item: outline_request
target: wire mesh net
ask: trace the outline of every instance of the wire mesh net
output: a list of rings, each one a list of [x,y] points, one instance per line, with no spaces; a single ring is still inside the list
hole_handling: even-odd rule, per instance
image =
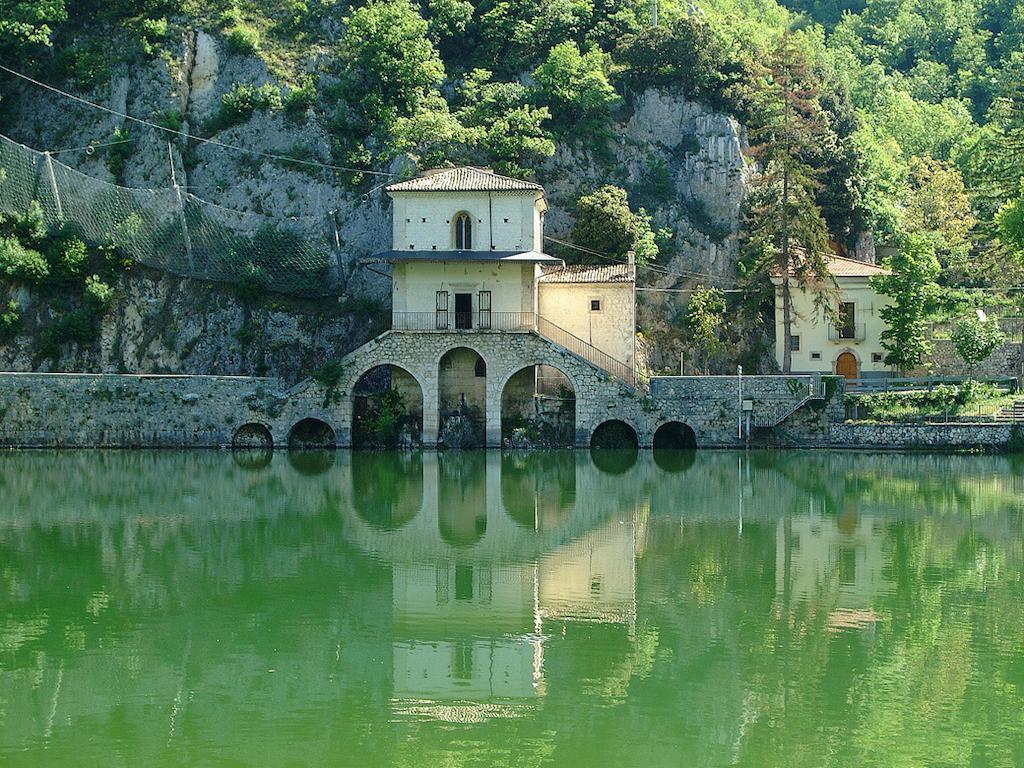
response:
[[[113,245],[125,256],[148,267],[191,278],[244,285],[274,292],[305,296],[337,295],[340,263],[333,223],[326,217],[320,222],[286,220],[221,207],[178,189],[128,189],[84,174],[40,152],[0,135],[0,212],[12,215],[23,214],[34,200],[40,204],[49,228],[68,227],[94,245]]]

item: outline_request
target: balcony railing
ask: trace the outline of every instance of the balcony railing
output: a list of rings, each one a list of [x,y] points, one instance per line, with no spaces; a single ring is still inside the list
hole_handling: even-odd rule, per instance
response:
[[[431,312],[392,312],[392,329],[401,331],[434,332],[457,332],[462,331],[485,332],[530,332],[537,333],[597,366],[631,386],[635,386],[637,382],[635,370],[629,365],[614,358],[591,344],[536,313],[528,312],[499,312],[483,311],[461,313],[443,310]]]
[[[472,331],[499,331],[528,332],[536,330],[536,315],[531,312],[496,312],[490,311],[460,312],[438,310],[431,312],[392,312],[392,326],[393,330],[418,331],[438,331],[447,332],[463,330]]]
[[[835,342],[842,341],[863,342],[866,338],[866,334],[865,323],[858,324],[854,323],[840,326],[830,325],[828,331],[828,336],[829,340]]]

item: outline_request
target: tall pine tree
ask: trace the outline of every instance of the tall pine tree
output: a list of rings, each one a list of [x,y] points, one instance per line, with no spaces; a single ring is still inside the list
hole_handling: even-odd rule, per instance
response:
[[[751,131],[750,155],[758,164],[759,172],[746,206],[744,226],[744,254],[749,276],[763,286],[775,275],[781,282],[784,343],[783,372],[790,372],[792,364],[793,287],[814,293],[815,308],[830,320],[837,314],[835,281],[829,270],[829,231],[816,198],[823,169],[813,167],[810,162],[818,153],[818,143],[828,132],[822,119],[819,88],[803,53],[788,35],[780,42],[769,68],[761,74],[764,80],[756,95],[756,126]]]

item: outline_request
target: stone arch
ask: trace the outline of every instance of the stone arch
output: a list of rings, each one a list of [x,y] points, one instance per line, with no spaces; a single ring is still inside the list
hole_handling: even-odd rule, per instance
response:
[[[472,346],[459,344],[448,348],[438,359],[438,407],[439,443],[447,447],[460,448],[483,447],[486,442],[487,405],[487,374],[488,368],[486,358]],[[481,359],[484,363],[482,375],[478,364]]]
[[[653,438],[653,447],[654,451],[671,450],[692,450],[697,448],[696,434],[693,429],[684,422],[676,421],[669,421],[660,425],[655,432]]]
[[[512,447],[571,447],[576,444],[577,404],[576,394],[578,390],[572,376],[561,367],[545,362],[536,362],[518,368],[505,376],[498,391],[500,407],[501,435],[503,443]],[[523,445],[516,445],[517,429],[525,429],[526,437]]]
[[[639,441],[637,431],[634,427],[624,421],[616,419],[610,419],[599,424],[592,432],[590,442],[591,448],[599,450],[615,449],[636,450],[639,446]]]
[[[369,452],[359,452],[352,455],[351,477],[353,505],[358,516],[371,526],[380,530],[392,531],[399,529],[418,515],[422,508],[424,497],[424,474],[422,453],[407,453],[399,455],[397,461],[395,455]]]
[[[570,518],[575,508],[577,492],[576,471],[576,454],[570,451],[534,452],[530,451],[520,452],[502,452],[501,459],[501,491],[502,503],[506,515],[522,528],[540,531],[555,530]]]
[[[237,450],[246,450],[269,451],[273,450],[274,444],[272,432],[269,426],[260,422],[251,422],[241,425],[234,433],[232,439],[232,449]]]
[[[422,442],[424,403],[424,388],[419,378],[406,367],[389,362],[383,362],[365,369],[355,380],[351,388],[352,408],[352,448],[391,448],[419,446]]]
[[[486,458],[484,452],[456,452],[438,454],[437,518],[438,530],[441,539],[451,546],[466,547],[476,544],[485,536],[488,526],[487,481],[485,467]]]
[[[335,448],[337,444],[336,434],[334,428],[326,422],[317,418],[309,417],[301,420],[292,426],[288,434],[288,447],[290,451],[301,450],[330,450]]]

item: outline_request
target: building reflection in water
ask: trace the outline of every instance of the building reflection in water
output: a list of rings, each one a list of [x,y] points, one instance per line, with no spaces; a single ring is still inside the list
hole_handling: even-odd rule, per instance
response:
[[[519,714],[545,695],[545,639],[551,632],[549,623],[594,622],[621,626],[630,638],[636,627],[636,562],[642,551],[648,505],[632,493],[625,501],[609,489],[586,454],[569,451],[543,454],[427,453],[395,466],[395,456],[352,455],[352,506],[357,516],[345,524],[358,546],[390,564],[392,579],[393,645],[393,707],[400,713],[446,720],[466,721]],[[576,488],[589,489],[581,498]]]

